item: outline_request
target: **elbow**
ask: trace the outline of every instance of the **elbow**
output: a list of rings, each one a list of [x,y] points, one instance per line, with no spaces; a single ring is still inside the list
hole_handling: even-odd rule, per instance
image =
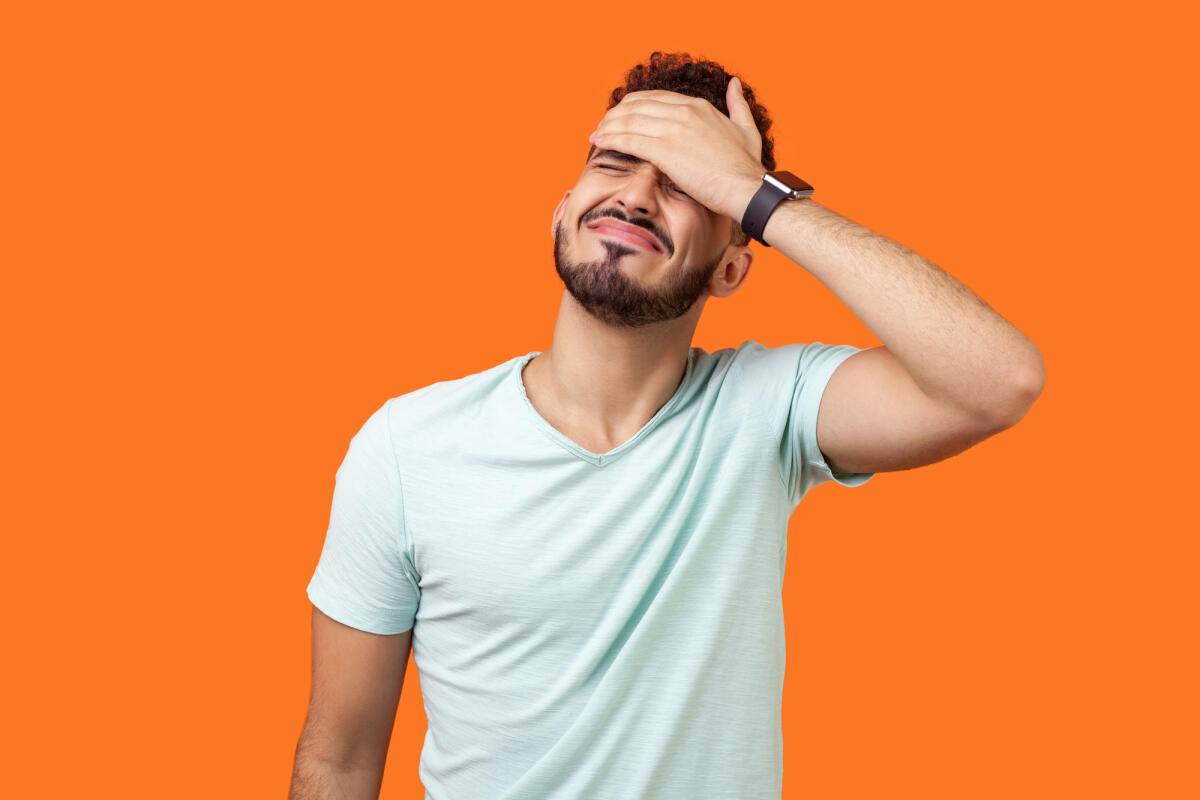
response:
[[[1045,370],[1039,354],[1038,363],[1022,371],[1019,377],[1012,381],[1013,390],[1004,403],[999,405],[993,412],[993,425],[998,430],[1003,430],[1011,427],[1022,419],[1040,396],[1045,385]]]

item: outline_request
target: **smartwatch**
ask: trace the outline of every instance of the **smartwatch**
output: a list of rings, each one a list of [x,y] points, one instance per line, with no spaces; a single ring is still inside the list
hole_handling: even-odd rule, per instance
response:
[[[778,205],[782,200],[812,196],[814,187],[790,172],[783,170],[769,171],[762,177],[762,184],[748,205],[741,222],[742,229],[752,238],[766,247],[771,246],[762,239],[763,231],[769,218]]]

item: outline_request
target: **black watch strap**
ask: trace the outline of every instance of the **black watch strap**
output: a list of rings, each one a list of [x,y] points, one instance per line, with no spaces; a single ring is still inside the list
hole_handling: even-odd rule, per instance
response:
[[[767,221],[780,202],[787,198],[809,196],[813,193],[813,187],[790,173],[780,171],[776,173],[767,172],[763,177],[763,182],[749,203],[741,221],[741,227],[749,236],[766,247],[771,247],[762,237]],[[786,175],[789,180],[786,184],[779,175]],[[794,188],[789,183],[797,184]]]

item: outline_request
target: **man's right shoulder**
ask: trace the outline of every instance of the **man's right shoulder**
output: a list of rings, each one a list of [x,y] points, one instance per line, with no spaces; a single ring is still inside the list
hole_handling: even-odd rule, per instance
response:
[[[511,376],[512,359],[481,371],[454,378],[439,380],[389,398],[386,403],[390,423],[394,426],[402,426],[410,430],[420,430],[424,426],[454,418],[458,411],[476,406],[496,392],[502,391]]]

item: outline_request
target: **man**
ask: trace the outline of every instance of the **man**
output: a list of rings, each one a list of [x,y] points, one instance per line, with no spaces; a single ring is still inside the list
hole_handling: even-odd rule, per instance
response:
[[[860,487],[877,472],[912,468],[948,457],[1016,423],[1040,394],[1044,369],[1037,347],[962,285],[921,256],[803,197],[774,203],[764,221],[747,212],[775,161],[766,112],[739,82],[714,63],[657,52],[614,92],[581,174],[551,219],[556,268],[565,285],[551,346],[457,380],[439,382],[386,401],[355,435],[337,474],[329,530],[308,592],[313,608],[313,692],[296,759],[292,798],[377,796],[411,643],[429,724],[418,768],[429,799],[780,798],[782,783],[781,698],[785,659],[781,597],[788,519],[807,491],[825,481]],[[728,297],[745,282],[753,257],[743,219],[758,236],[826,284],[885,344],[871,349],[816,343],[767,348],[753,341],[710,354],[690,343],[707,297]]]

